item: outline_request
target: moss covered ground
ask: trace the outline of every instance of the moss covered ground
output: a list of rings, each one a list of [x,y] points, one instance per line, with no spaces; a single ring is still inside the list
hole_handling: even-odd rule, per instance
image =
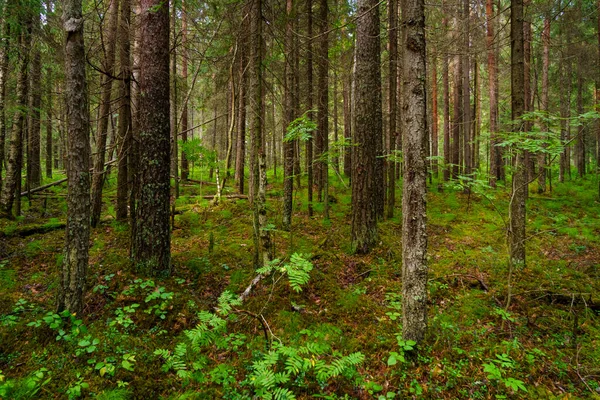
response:
[[[537,194],[532,183],[528,209],[527,265],[513,271],[510,306],[506,308],[508,288],[507,250],[505,237],[509,192],[506,188],[477,190],[468,195],[456,188],[431,185],[428,196],[429,242],[429,328],[426,340],[419,347],[401,340],[401,210],[397,207],[394,218],[379,223],[380,245],[366,257],[350,253],[351,203],[350,192],[331,171],[331,219],[322,219],[323,204],[315,203],[315,217],[308,218],[305,188],[296,194],[291,232],[281,231],[281,170],[278,178],[269,176],[268,204],[276,255],[281,261],[275,273],[259,282],[245,302],[228,306],[222,293],[240,294],[254,278],[251,209],[245,199],[225,201],[216,206],[200,196],[214,192],[213,186],[182,185],[172,237],[173,275],[166,279],[153,279],[129,266],[129,226],[113,221],[115,182],[109,179],[102,225],[92,231],[85,315],[54,315],[64,233],[59,227],[65,216],[64,188],[56,187],[48,194],[23,201],[25,214],[16,221],[0,221],[0,398],[171,398],[384,398],[487,399],[500,398],[571,399],[600,398],[600,208],[595,177],[554,185],[551,193]],[[282,268],[296,252],[312,263],[308,281],[299,292],[293,290]],[[26,227],[46,227],[37,233],[23,232]]]

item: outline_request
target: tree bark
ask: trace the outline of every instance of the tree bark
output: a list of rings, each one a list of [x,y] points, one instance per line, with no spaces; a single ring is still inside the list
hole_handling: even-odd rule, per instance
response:
[[[187,17],[186,0],[182,1],[182,3],[182,47],[182,75],[181,77],[183,86],[182,87],[182,93],[188,93],[188,50],[187,48],[188,44],[187,29],[188,31]],[[181,128],[182,136],[181,138],[183,143],[187,142],[188,138],[188,116],[189,112],[188,107],[188,101],[184,101],[182,107]],[[181,151],[181,178],[184,182],[188,179],[189,173],[189,163],[185,151]]]
[[[472,149],[472,123],[470,95],[470,22],[469,0],[463,0],[463,31],[462,78],[462,109],[463,117],[462,121],[463,129],[463,143],[464,175],[470,175],[472,171],[473,160],[472,159],[473,154]],[[470,188],[465,185],[465,192],[469,192]]]
[[[8,21],[11,11],[7,3],[5,3],[2,10],[5,16],[0,28],[2,34],[0,38],[0,190],[3,185],[2,171],[4,166],[5,152],[6,128],[6,89],[8,77],[8,68],[10,44],[9,40],[10,36],[10,25]]]
[[[52,178],[53,166],[53,83],[52,68],[47,68],[46,73],[46,103],[45,107],[46,115],[46,131],[45,154],[45,167],[46,177],[50,179]]]
[[[139,60],[140,72],[139,88],[140,92],[139,105],[139,163],[137,168],[138,182],[136,189],[136,213],[135,224],[132,230],[132,258],[137,267],[149,275],[162,276],[171,274],[169,209],[170,189],[169,172],[170,168],[169,67],[169,12],[168,5],[160,0],[141,0],[140,36],[141,40]]]
[[[18,71],[16,94],[16,102],[17,108],[14,115],[9,147],[7,168],[5,178],[0,196],[0,217],[13,218],[12,209],[17,196],[17,203],[20,203],[20,192],[21,172],[23,152],[23,134],[26,117],[26,110],[28,103],[28,69],[30,57],[32,20],[31,15],[27,7],[24,7],[21,24],[22,28],[19,37],[19,42],[17,59]]]
[[[41,122],[40,115],[42,91],[41,82],[41,52],[39,43],[33,43],[32,58],[30,77],[30,101],[31,106],[29,114],[27,156],[27,188],[34,188],[41,185]],[[33,31],[36,36],[40,37],[40,15],[37,11],[33,18]]]
[[[100,219],[102,206],[102,193],[105,180],[105,175],[104,166],[106,155],[107,136],[109,119],[111,115],[111,101],[113,78],[114,74],[116,33],[118,28],[119,4],[119,0],[111,0],[110,6],[108,12],[106,31],[106,50],[103,68],[109,75],[101,74],[101,86],[102,90],[99,111],[99,118],[96,137],[96,156],[94,159],[94,171],[92,176],[91,219],[91,226],[96,227]]]
[[[65,0],[63,4],[63,22],[66,33],[65,56],[65,96],[67,111],[67,140],[68,144],[67,171],[68,183],[67,206],[67,225],[65,231],[66,240],[62,268],[60,292],[58,298],[58,311],[68,310],[72,313],[81,314],[84,308],[84,298],[88,265],[90,228],[90,158],[91,150],[89,140],[89,117],[84,38],[84,23],[81,0]]]
[[[306,105],[308,112],[308,117],[312,119],[313,115],[312,111],[313,105],[313,48],[312,44],[313,26],[313,14],[312,10],[313,4],[312,0],[306,0],[307,26],[307,50],[306,54],[307,76],[307,94]],[[313,212],[313,193],[314,175],[313,138],[312,134],[306,143],[307,175],[307,190],[308,216],[312,218]]]
[[[388,5],[388,21],[389,37],[388,46],[389,58],[388,81],[388,128],[386,146],[387,160],[385,169],[387,173],[387,210],[386,217],[391,219],[394,215],[395,199],[395,185],[396,181],[395,170],[395,161],[393,161],[393,153],[395,146],[397,131],[396,127],[397,111],[397,88],[398,50],[397,46],[398,42],[398,26],[397,22],[398,6],[397,0],[389,0]]]
[[[427,138],[426,103],[426,54],[424,0],[402,0],[404,35],[403,46],[403,73],[405,98],[403,104],[403,148],[404,160],[402,212],[403,217],[402,234],[402,268],[403,328],[402,335],[405,340],[412,340],[418,343],[424,339],[427,323],[427,278],[428,272],[426,260],[427,245],[426,218],[426,146]]]
[[[237,141],[236,156],[235,179],[238,185],[238,190],[240,194],[244,194],[244,180],[245,156],[246,124],[246,100],[247,78],[246,68],[248,63],[247,50],[246,51],[247,41],[245,31],[245,26],[243,26],[240,42],[239,73],[238,75],[239,81],[238,109],[237,116],[238,120],[237,127]]]
[[[380,68],[380,54],[379,33],[380,25],[378,4],[376,0],[359,0],[357,12],[360,17],[357,22],[354,75],[354,132],[352,158],[352,247],[353,251],[363,254],[370,252],[375,245],[378,237],[377,222],[377,177],[377,141],[382,139],[381,77]]]
[[[509,233],[510,261],[514,265],[525,266],[525,251],[527,180],[527,169],[525,163],[523,151],[517,150],[516,154],[512,184],[512,194],[510,204]],[[524,128],[520,120],[525,110],[525,91],[524,41],[523,0],[511,0],[511,98],[512,120],[517,122],[513,128],[514,132],[522,132]]]
[[[486,6],[487,28],[486,42],[488,62],[489,108],[490,153],[490,165],[489,180],[490,186],[496,188],[496,182],[501,179],[501,170],[503,167],[503,162],[497,134],[498,130],[498,88],[496,84],[497,74],[496,54],[494,40],[494,33],[495,17],[493,7],[493,0],[486,0]]]
[[[541,108],[544,113],[549,113],[549,51],[550,43],[550,17],[546,16],[544,20],[544,28],[542,33],[543,51],[542,80]],[[546,153],[541,151],[538,155],[538,165],[539,169],[538,180],[538,193],[544,193],[546,190]],[[548,132],[549,128],[547,123],[543,122],[541,126],[542,132]]]
[[[129,184],[130,164],[132,140],[131,92],[130,26],[131,12],[131,5],[130,0],[121,0],[119,32],[119,49],[120,71],[121,79],[119,88],[120,106],[118,128],[118,162],[117,185],[117,195],[116,214],[117,220],[123,222],[127,220],[128,214],[128,200],[131,188]]]
[[[286,25],[284,45],[285,58],[284,85],[284,104],[283,127],[285,136],[287,128],[294,119],[293,100],[293,90],[294,70],[293,65],[294,61],[292,56],[293,52],[293,32],[292,28],[293,10],[293,4],[292,0],[286,0]],[[284,137],[283,143],[284,151],[284,193],[283,216],[283,229],[289,231],[291,226],[293,202],[293,186],[294,164],[294,151],[295,141],[288,140]]]
[[[329,116],[328,111],[329,99],[328,74],[329,70],[328,51],[329,47],[328,32],[328,13],[329,15],[327,0],[319,0],[318,23],[319,28],[317,70],[317,127],[315,145],[315,174],[319,201],[323,201],[325,182],[328,178],[328,157],[327,155],[329,142],[328,135],[328,126]],[[328,207],[327,201],[324,202],[325,213],[327,213]]]

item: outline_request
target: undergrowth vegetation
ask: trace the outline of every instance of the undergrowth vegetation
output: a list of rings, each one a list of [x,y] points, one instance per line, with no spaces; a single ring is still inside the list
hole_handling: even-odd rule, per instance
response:
[[[325,222],[318,213],[323,204],[315,204],[316,217],[307,218],[305,192],[295,194],[292,231],[281,231],[281,173],[270,177],[269,210],[277,260],[257,271],[252,267],[253,247],[251,211],[246,200],[225,201],[216,206],[199,196],[212,193],[210,188],[184,184],[176,205],[172,243],[174,274],[165,280],[151,280],[131,268],[128,259],[129,227],[111,220],[110,196],[115,192],[115,181],[108,181],[105,221],[93,231],[85,315],[54,312],[64,234],[60,228],[65,203],[56,195],[50,202],[36,197],[24,204],[24,217],[16,222],[0,221],[0,399],[77,398],[122,399],[139,398],[192,399],[397,398],[528,398],[551,399],[600,398],[600,223],[595,178],[561,184],[555,182],[551,194],[531,194],[528,204],[528,264],[513,271],[510,307],[506,306],[509,291],[505,219],[510,195],[506,188],[493,190],[470,178],[449,186],[430,185],[428,197],[429,241],[429,326],[427,339],[421,346],[401,339],[401,231],[399,215],[380,224],[380,244],[370,256],[350,254],[350,190],[331,172],[331,219]],[[259,273],[263,277],[243,302],[239,296]],[[22,227],[41,227],[39,233],[23,233]],[[471,194],[463,194],[465,184],[471,187]]]

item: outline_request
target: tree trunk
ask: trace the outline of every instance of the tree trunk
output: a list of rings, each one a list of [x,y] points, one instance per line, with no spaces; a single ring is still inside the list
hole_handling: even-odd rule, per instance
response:
[[[5,154],[6,124],[6,89],[8,77],[8,68],[10,44],[9,42],[10,34],[10,24],[7,22],[10,17],[10,13],[11,11],[7,3],[5,3],[2,12],[4,13],[5,17],[1,24],[0,29],[2,34],[0,37],[0,191],[3,185],[2,171],[4,166]],[[2,212],[0,209],[0,215]]]
[[[544,20],[544,27],[542,35],[543,49],[542,83],[541,108],[544,113],[549,113],[549,77],[549,57],[550,35],[550,17],[546,16]],[[538,180],[538,193],[544,193],[546,190],[546,153],[541,151],[538,155],[538,165],[539,169]],[[541,128],[542,132],[548,132],[549,128],[547,123],[543,122]]]
[[[391,219],[394,215],[395,199],[395,185],[396,181],[395,172],[395,161],[393,161],[393,153],[395,145],[397,132],[396,126],[397,112],[397,88],[398,50],[397,46],[398,42],[398,26],[397,22],[398,6],[397,0],[389,0],[388,5],[388,20],[389,38],[388,45],[389,59],[388,82],[388,128],[386,146],[386,152],[388,156],[386,165],[387,179],[387,211],[386,216]]]
[[[328,48],[329,43],[328,38],[328,7],[327,0],[319,0],[318,24],[319,28],[317,74],[317,126],[315,146],[315,174],[319,201],[323,201],[323,192],[325,185],[325,180],[328,179],[328,160],[324,158],[328,151],[328,125],[329,117],[328,110],[329,100],[328,73],[329,69],[328,56]],[[327,201],[324,206],[326,210],[328,207]]]
[[[313,26],[313,14],[312,10],[313,2],[312,0],[306,0],[307,14],[307,50],[306,54],[307,76],[307,94],[306,105],[308,112],[308,117],[312,119],[313,115],[312,111],[313,105],[313,48],[312,44]],[[314,178],[313,135],[306,141],[307,177],[307,190],[308,212],[309,217],[313,217],[313,190]]]
[[[577,138],[575,142],[576,148],[576,154],[575,159],[578,176],[582,179],[586,173],[586,161],[585,138],[586,129],[584,124],[581,124],[578,128]],[[582,66],[583,62],[583,58],[580,54],[578,58],[577,67],[577,77],[578,81],[577,90],[577,111],[578,115],[582,115],[584,110],[583,105],[583,87],[584,83]]]
[[[181,71],[182,89],[183,94],[188,92],[188,44],[187,29],[188,31],[186,1],[182,0],[182,40],[181,44],[182,52],[182,73]],[[182,107],[183,107],[181,117],[181,126],[179,130],[182,134],[181,139],[184,144],[188,139],[188,116],[189,112],[188,107],[188,101],[184,101]],[[185,153],[185,151],[181,151],[181,178],[184,182],[188,179],[189,173],[189,163]]]
[[[357,21],[354,75],[354,132],[352,158],[352,251],[363,254],[370,252],[375,245],[378,237],[377,222],[377,192],[375,187],[378,183],[376,178],[377,140],[381,141],[382,128],[381,87],[379,32],[380,27],[378,2],[374,0],[359,0],[358,5],[358,15],[362,15]]]
[[[110,6],[108,12],[108,24],[106,27],[106,50],[103,68],[110,76],[101,74],[101,86],[102,90],[99,111],[99,119],[96,138],[96,156],[94,159],[94,171],[92,176],[91,219],[91,226],[95,228],[100,220],[102,205],[102,193],[105,180],[104,162],[105,164],[107,136],[109,119],[111,115],[111,100],[115,58],[115,47],[118,18],[119,0],[111,0]]]
[[[432,118],[432,126],[431,130],[432,136],[431,140],[432,172],[433,177],[437,179],[438,177],[438,162],[437,158],[439,153],[439,131],[438,122],[439,118],[438,111],[438,104],[437,63],[437,52],[434,51],[431,58],[431,82],[430,80],[432,100],[431,98]]]
[[[472,156],[472,121],[470,95],[470,58],[469,54],[470,48],[470,25],[469,0],[463,0],[463,31],[462,80],[462,106],[463,118],[462,122],[463,126],[463,146],[464,174],[468,176],[472,173],[472,167],[473,163]],[[469,192],[470,188],[466,185],[465,192]]]
[[[31,70],[30,88],[31,106],[29,116],[28,130],[27,163],[27,184],[28,188],[34,188],[41,185],[41,123],[40,114],[42,93],[41,80],[41,52],[39,43],[33,43],[33,50]],[[33,20],[35,36],[39,36],[40,15],[36,12]]]
[[[405,98],[403,102],[403,148],[404,160],[402,212],[403,217],[402,234],[402,257],[403,339],[421,342],[424,338],[427,325],[427,278],[428,272],[426,260],[427,245],[426,218],[426,144],[427,140],[426,103],[426,56],[424,0],[404,0],[402,4],[403,16],[403,25],[405,30],[403,72]]]
[[[444,52],[443,59],[442,77],[443,95],[444,133],[444,162],[445,166],[443,174],[444,176],[444,181],[448,181],[450,179],[451,167],[450,165],[453,159],[451,151],[452,151],[451,143],[450,104],[449,68],[449,62],[448,49],[446,48]],[[448,29],[448,20],[444,13],[442,21],[442,28],[445,33]]]
[[[12,211],[16,195],[17,199],[17,203],[20,203],[20,190],[23,144],[23,136],[28,96],[28,78],[29,54],[31,46],[31,32],[32,22],[30,13],[26,7],[24,7],[22,26],[21,32],[19,37],[18,68],[18,72],[16,92],[16,103],[17,107],[14,116],[9,146],[7,169],[5,178],[0,196],[0,217],[13,218]]]
[[[238,101],[239,103],[237,115],[238,120],[237,127],[237,149],[236,156],[235,179],[238,185],[238,190],[240,194],[244,194],[244,174],[245,164],[246,116],[246,98],[247,76],[245,71],[247,66],[247,51],[246,49],[247,43],[244,26],[241,40],[240,49],[241,53],[239,59],[239,90]]]
[[[171,29],[172,48],[170,56],[170,66],[171,70],[170,75],[171,82],[170,93],[170,133],[171,145],[170,168],[171,170],[170,175],[174,182],[174,193],[176,200],[180,194],[179,167],[179,150],[178,141],[179,137],[178,102],[178,90],[177,57],[178,53],[177,48],[178,37],[177,30],[177,1],[171,1]],[[182,113],[182,130],[184,130],[187,138],[187,113]],[[186,71],[183,88],[184,94],[186,91],[185,87],[187,82],[187,71]],[[183,125],[184,118],[186,127],[184,129]],[[185,17],[185,11],[181,12]],[[182,177],[183,175],[183,167],[182,169]]]
[[[47,68],[46,73],[46,82],[47,86],[46,93],[46,103],[45,107],[46,115],[46,132],[45,155],[45,165],[46,177],[50,179],[52,178],[53,160],[53,104],[52,100],[53,94],[53,77],[51,68]]]
[[[493,6],[493,0],[486,0],[487,31],[486,42],[488,62],[489,105],[490,106],[489,113],[490,149],[490,165],[489,178],[490,186],[495,188],[497,180],[501,180],[501,170],[503,166],[502,154],[499,145],[499,139],[497,135],[498,129],[498,88],[496,84],[497,74],[496,54],[494,40],[494,20],[498,17],[494,15]]]
[[[136,190],[136,216],[134,228],[132,232],[132,258],[137,267],[149,275],[162,276],[171,274],[169,210],[170,186],[169,172],[170,168],[169,67],[169,12],[168,5],[160,0],[141,0],[140,36],[141,40],[139,60],[140,72],[139,88],[140,92],[139,105],[139,142],[139,162],[137,173],[139,181]]]
[[[66,33],[65,56],[65,96],[67,111],[67,140],[68,144],[67,171],[68,183],[67,206],[67,225],[65,231],[66,240],[62,268],[60,292],[58,298],[58,311],[67,310],[80,316],[84,308],[84,298],[88,265],[90,229],[90,158],[91,150],[89,140],[89,117],[84,38],[84,23],[81,0],[65,0],[63,4],[63,22]]]
[[[286,5],[286,25],[284,47],[285,56],[284,89],[284,104],[283,127],[285,136],[287,127],[290,125],[294,118],[293,101],[293,86],[294,72],[292,66],[294,62],[292,58],[293,50],[293,32],[292,28],[293,10],[293,4],[292,0],[287,0]],[[294,147],[296,142],[285,138],[283,139],[284,154],[284,193],[283,216],[283,229],[289,232],[291,224],[293,204]]]
[[[131,157],[132,135],[131,94],[131,88],[130,31],[131,5],[130,0],[121,0],[120,20],[119,29],[119,45],[120,73],[122,80],[119,87],[120,106],[118,126],[118,154],[117,197],[116,214],[117,220],[123,222],[127,220],[128,212],[127,206],[130,187],[128,178],[130,165],[129,161]]]
[[[511,100],[512,120],[517,122],[513,128],[515,132],[523,132],[523,124],[520,120],[525,110],[525,93],[524,41],[523,0],[511,0]],[[510,260],[513,265],[525,266],[526,203],[527,173],[523,151],[517,149],[512,182],[512,194],[510,204],[509,233]]]

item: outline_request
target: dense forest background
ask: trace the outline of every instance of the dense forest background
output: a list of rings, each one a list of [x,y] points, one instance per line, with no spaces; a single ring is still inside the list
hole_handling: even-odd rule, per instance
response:
[[[145,0],[0,0],[0,398],[353,398],[600,398],[600,301],[598,297],[600,266],[600,4],[584,0],[528,1],[318,0],[176,1]]]

